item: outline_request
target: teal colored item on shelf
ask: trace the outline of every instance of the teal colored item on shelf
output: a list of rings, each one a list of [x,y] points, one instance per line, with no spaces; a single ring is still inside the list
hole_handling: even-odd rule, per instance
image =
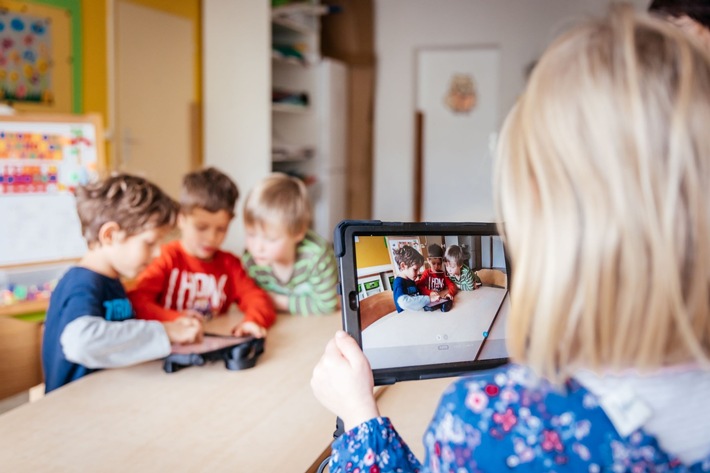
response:
[[[286,45],[273,45],[272,49],[285,58],[294,58],[304,62],[305,59],[302,53],[296,48],[292,46]]]
[[[28,290],[27,286],[19,284],[15,286],[13,290],[13,294],[16,300],[21,301],[26,300],[28,295]]]

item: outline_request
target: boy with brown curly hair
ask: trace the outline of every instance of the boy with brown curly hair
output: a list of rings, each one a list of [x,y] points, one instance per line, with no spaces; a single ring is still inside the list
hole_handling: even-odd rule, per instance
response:
[[[161,237],[174,226],[177,210],[176,203],[155,185],[140,177],[119,174],[77,190],[77,210],[88,250],[76,266],[69,269],[52,293],[46,318],[42,350],[42,362],[47,393],[102,368],[122,367],[167,356],[170,352],[171,343],[188,343],[196,341],[201,337],[201,325],[197,320],[183,317],[163,322],[137,320],[119,277],[132,278],[155,256]]]

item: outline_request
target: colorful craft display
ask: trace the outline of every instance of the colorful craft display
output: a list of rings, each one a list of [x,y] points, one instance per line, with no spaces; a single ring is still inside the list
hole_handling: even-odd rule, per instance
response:
[[[0,131],[0,194],[53,193],[73,190],[76,186],[86,183],[96,171],[96,160],[93,151],[94,143],[82,134],[81,130],[73,129],[69,135],[61,134]],[[92,150],[91,156],[86,156],[86,150]]]
[[[53,69],[51,23],[49,19],[20,12],[10,12],[3,9],[0,13],[0,99],[13,102],[28,102],[51,103],[54,97],[52,86],[52,73]]]
[[[62,153],[64,144],[69,144],[69,139],[57,135],[53,135],[30,133],[17,133],[0,131],[0,159],[35,159],[60,160],[63,158]]]

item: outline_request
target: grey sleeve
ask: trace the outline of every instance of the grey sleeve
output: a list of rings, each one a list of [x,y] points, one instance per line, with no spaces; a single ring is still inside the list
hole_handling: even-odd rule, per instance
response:
[[[169,339],[161,323],[156,321],[152,321],[131,319],[118,322],[105,320],[99,317],[86,315],[75,319],[65,327],[60,337],[60,341],[64,354],[69,361],[94,369],[122,367],[164,357],[170,354],[171,348]]]
[[[424,306],[430,303],[431,300],[429,296],[423,295],[412,296],[408,295],[402,295],[398,298],[397,302],[402,309],[409,310],[422,310]]]

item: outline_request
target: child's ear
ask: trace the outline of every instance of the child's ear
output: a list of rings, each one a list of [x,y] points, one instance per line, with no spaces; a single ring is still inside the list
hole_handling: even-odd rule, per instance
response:
[[[300,242],[304,239],[307,232],[307,230],[304,230],[295,235],[295,240],[299,242]]]
[[[186,217],[184,213],[183,212],[179,212],[177,216],[176,225],[178,229],[182,230],[186,220]]]
[[[98,234],[98,240],[101,245],[109,245],[116,240],[121,230],[120,225],[116,222],[111,221],[103,224],[100,228]]]

